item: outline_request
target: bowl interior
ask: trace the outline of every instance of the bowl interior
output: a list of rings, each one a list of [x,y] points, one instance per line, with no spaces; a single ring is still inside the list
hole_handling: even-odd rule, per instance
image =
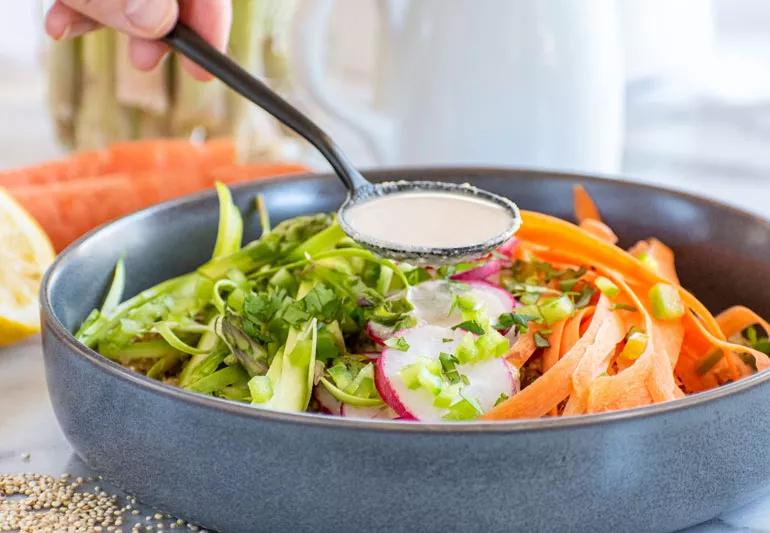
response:
[[[366,173],[374,181],[409,179],[436,180],[472,184],[510,198],[522,209],[536,210],[572,220],[572,184],[583,183],[595,199],[606,221],[620,237],[622,246],[626,247],[643,238],[655,236],[673,248],[682,283],[714,312],[736,304],[748,305],[763,316],[770,316],[770,286],[762,281],[770,276],[770,223],[757,217],[710,201],[656,188],[611,180],[571,175],[518,170],[474,169],[409,169]],[[215,239],[217,223],[217,202],[213,191],[158,206],[121,219],[89,234],[66,250],[52,269],[44,287],[55,316],[67,330],[73,331],[92,308],[100,304],[116,260],[123,255],[127,269],[127,297],[163,280],[192,270],[209,258]],[[273,223],[301,214],[336,210],[345,198],[345,191],[335,177],[315,175],[257,182],[233,188],[234,199],[245,216],[245,240],[254,239],[260,231],[254,200],[256,193],[263,192]]]

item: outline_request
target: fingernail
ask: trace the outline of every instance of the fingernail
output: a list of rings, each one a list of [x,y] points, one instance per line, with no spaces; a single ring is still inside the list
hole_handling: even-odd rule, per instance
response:
[[[63,32],[57,37],[53,37],[57,40],[61,40],[78,37],[97,28],[98,26],[95,22],[88,20],[80,20],[66,26]]]
[[[125,10],[125,15],[128,20],[139,29],[160,37],[163,31],[170,28],[172,21],[176,15],[175,3],[164,0],[127,0]]]

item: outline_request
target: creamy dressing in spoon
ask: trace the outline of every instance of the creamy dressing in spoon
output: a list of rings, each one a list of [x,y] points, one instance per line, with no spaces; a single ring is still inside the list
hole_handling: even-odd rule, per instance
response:
[[[503,207],[487,200],[468,195],[436,191],[416,191],[388,194],[352,206],[345,215],[346,222],[365,238],[400,248],[428,247],[433,248],[460,248],[482,244],[510,230],[516,222],[510,212]]]

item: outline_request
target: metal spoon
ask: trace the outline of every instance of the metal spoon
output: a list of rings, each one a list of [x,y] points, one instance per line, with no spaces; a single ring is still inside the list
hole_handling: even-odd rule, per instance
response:
[[[404,181],[373,184],[367,180],[357,171],[348,158],[327,134],[311,120],[225,55],[217,50],[186,25],[180,23],[163,39],[167,44],[199,65],[237,92],[269,113],[303,137],[316,147],[330,164],[349,192],[346,200],[338,211],[338,218],[341,228],[354,240],[383,256],[420,263],[435,264],[453,262],[486,254],[511,238],[520,225],[520,216],[517,206],[508,199],[469,185],[427,181]],[[407,243],[395,243],[374,238],[359,231],[351,224],[348,216],[351,208],[376,199],[385,195],[410,193],[411,192],[433,192],[471,197],[505,210],[511,219],[507,229],[489,237],[482,242],[460,247],[438,247],[412,246]]]

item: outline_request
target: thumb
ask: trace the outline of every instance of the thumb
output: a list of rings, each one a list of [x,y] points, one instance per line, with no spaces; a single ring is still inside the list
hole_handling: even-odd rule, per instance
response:
[[[157,39],[167,34],[173,27],[178,17],[179,11],[177,0],[59,0],[64,4],[75,10],[80,12],[89,18],[128,34],[145,39]]]

